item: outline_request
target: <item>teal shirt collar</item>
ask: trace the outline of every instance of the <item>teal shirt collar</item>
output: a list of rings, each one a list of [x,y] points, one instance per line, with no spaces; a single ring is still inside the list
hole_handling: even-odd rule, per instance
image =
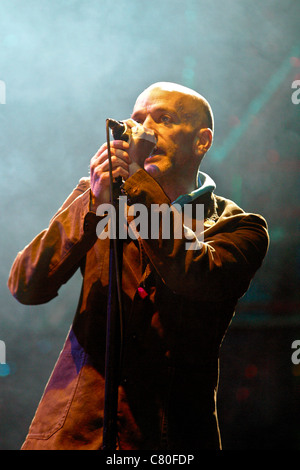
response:
[[[197,187],[195,190],[188,194],[181,195],[171,204],[179,204],[182,206],[185,204],[192,202],[193,200],[204,194],[208,192],[212,192],[214,191],[216,187],[215,183],[210,176],[203,172],[199,171],[198,170],[197,179]]]

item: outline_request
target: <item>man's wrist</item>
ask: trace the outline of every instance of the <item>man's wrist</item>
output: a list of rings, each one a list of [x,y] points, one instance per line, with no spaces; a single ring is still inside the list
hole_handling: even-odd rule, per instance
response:
[[[129,163],[129,177],[133,175],[135,173],[142,168],[138,163],[134,162],[133,161],[130,165]]]

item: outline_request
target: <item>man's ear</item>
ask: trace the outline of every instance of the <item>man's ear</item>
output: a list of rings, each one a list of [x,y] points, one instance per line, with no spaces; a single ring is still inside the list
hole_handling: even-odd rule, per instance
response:
[[[212,144],[213,138],[213,134],[211,129],[207,128],[203,128],[198,131],[196,136],[195,137],[193,145],[193,149],[196,156],[203,157],[206,152],[208,151]]]

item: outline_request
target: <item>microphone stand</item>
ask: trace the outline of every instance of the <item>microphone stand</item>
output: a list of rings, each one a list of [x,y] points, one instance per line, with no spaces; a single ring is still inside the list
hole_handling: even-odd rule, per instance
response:
[[[120,373],[122,350],[122,321],[123,317],[122,298],[122,265],[123,243],[118,235],[119,223],[119,205],[120,187],[122,183],[122,178],[118,177],[115,182],[113,180],[110,148],[109,141],[109,128],[110,120],[106,120],[106,128],[108,148],[110,183],[110,201],[115,209],[116,218],[115,219],[116,227],[111,226],[109,269],[109,280],[107,310],[106,343],[105,368],[105,388],[104,411],[103,438],[103,450],[108,451],[116,450],[117,428],[118,388],[120,381]],[[114,138],[126,140],[126,136],[115,136],[113,132]],[[113,224],[113,218],[111,218],[111,224]]]

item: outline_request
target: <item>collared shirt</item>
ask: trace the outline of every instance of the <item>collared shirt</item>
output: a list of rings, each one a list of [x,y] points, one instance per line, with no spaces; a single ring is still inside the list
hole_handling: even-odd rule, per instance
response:
[[[172,204],[176,203],[181,205],[182,206],[185,204],[192,202],[193,200],[204,194],[208,192],[212,192],[215,190],[216,186],[215,182],[214,182],[210,176],[203,172],[202,173],[199,169],[197,176],[197,188],[193,191],[190,193],[182,195],[179,196]]]

